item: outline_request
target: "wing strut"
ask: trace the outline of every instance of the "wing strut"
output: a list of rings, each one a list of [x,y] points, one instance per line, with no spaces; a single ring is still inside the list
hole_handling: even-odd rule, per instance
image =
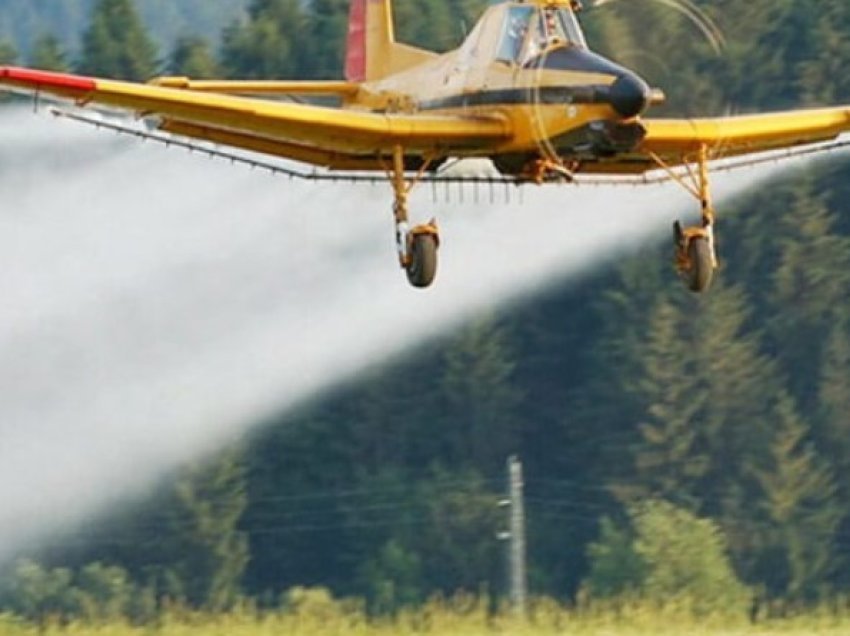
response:
[[[684,164],[688,174],[683,176],[675,171],[653,152],[648,153],[666,173],[699,201],[701,213],[701,225],[684,228],[678,220],[674,225],[675,262],[677,270],[690,290],[696,292],[705,292],[710,285],[713,275],[718,266],[715,244],[714,225],[716,215],[710,188],[709,155],[707,146],[701,143],[697,155],[697,170],[695,174],[689,163]]]

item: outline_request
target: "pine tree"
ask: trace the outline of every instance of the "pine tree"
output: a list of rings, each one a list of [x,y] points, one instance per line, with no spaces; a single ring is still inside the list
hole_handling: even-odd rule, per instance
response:
[[[817,444],[821,455],[828,461],[834,472],[837,494],[836,506],[843,511],[839,533],[845,537],[850,526],[850,515],[847,511],[850,507],[850,328],[844,319],[834,325],[826,345],[821,369],[819,389],[819,408],[816,420]],[[836,568],[836,582],[845,588],[850,582],[850,575],[845,567]],[[841,565],[848,563],[848,556],[845,552],[840,558]]]
[[[218,38],[226,25],[244,14],[248,0],[135,0],[140,15],[158,42],[172,49],[177,41],[185,34],[190,33],[209,38]]]
[[[748,298],[741,288],[718,285],[709,296],[700,299],[692,311],[690,343],[695,354],[695,367],[707,392],[705,406],[699,418],[704,435],[704,450],[711,459],[711,469],[700,487],[708,505],[702,512],[711,516],[727,514],[733,517],[745,514],[748,506],[743,500],[734,501],[733,493],[752,486],[746,479],[745,464],[762,456],[772,429],[772,415],[769,401],[764,397],[776,394],[782,384],[775,362],[762,351],[763,334],[751,326],[751,310]],[[751,493],[741,493],[745,500]]]
[[[748,315],[746,298],[740,289],[723,287],[719,283],[706,298],[695,298],[678,295],[675,303],[661,296],[650,312],[642,339],[632,345],[625,368],[632,370],[612,389],[611,400],[618,392],[635,405],[632,420],[640,435],[631,450],[634,472],[617,485],[618,492],[628,500],[662,495],[703,515],[738,514],[732,493],[747,483],[742,477],[742,466],[750,457],[759,455],[769,430],[769,413],[762,398],[778,386],[774,365],[759,352],[759,336],[747,330]]]
[[[348,22],[349,0],[315,0],[310,4],[309,15],[310,36],[312,44],[311,65],[311,75],[322,78],[339,78],[343,76],[343,64]]]
[[[0,39],[0,65],[7,64],[13,64],[16,62],[18,55],[14,46],[10,43]]]
[[[850,97],[850,82],[845,71],[845,61],[850,58],[850,44],[846,35],[850,27],[850,5],[842,0],[825,0],[819,3],[816,13],[816,25],[813,30],[813,39],[817,44],[808,51],[808,57],[798,67],[799,81],[806,103],[817,105],[831,105],[845,103]]]
[[[764,469],[755,471],[762,490],[761,506],[770,529],[767,539],[769,561],[763,567],[763,575],[771,591],[796,599],[811,599],[816,597],[835,565],[835,536],[842,514],[841,508],[837,506],[835,481],[829,466],[818,454],[809,439],[810,432],[807,425],[798,415],[793,401],[789,395],[782,393],[777,404],[775,437],[770,446],[769,465]]]
[[[792,393],[804,413],[816,410],[819,377],[826,336],[837,321],[841,319],[847,291],[850,287],[850,240],[834,232],[835,216],[816,192],[812,177],[808,173],[794,190],[793,208],[783,218],[780,227],[781,236],[779,262],[774,275],[773,305],[778,308],[770,323],[771,334],[789,377]]]
[[[390,468],[400,471],[424,472],[435,459],[446,452],[447,440],[443,438],[441,423],[435,415],[440,395],[440,365],[436,355],[421,349],[414,354],[420,362],[419,371],[413,374],[406,370],[395,374],[387,370],[373,375],[366,388],[360,391],[352,410],[339,419],[346,421],[350,439],[349,453],[369,472]]]
[[[612,277],[591,281],[592,296],[582,306],[587,316],[580,330],[581,334],[588,334],[588,325],[594,325],[593,345],[587,348],[586,361],[575,370],[570,386],[557,386],[549,391],[571,391],[571,399],[567,406],[555,405],[562,413],[558,427],[567,433],[570,465],[580,479],[593,475],[590,479],[611,485],[631,483],[634,477],[634,447],[643,440],[637,424],[641,421],[646,402],[636,384],[645,372],[645,360],[637,353],[645,347],[653,313],[652,308],[668,300],[664,289],[669,276],[669,265],[653,253],[627,261]],[[560,354],[568,360],[580,359],[584,340],[578,335],[571,349],[563,349]],[[546,440],[551,433],[541,432],[537,437]],[[564,312],[571,304],[564,303]],[[547,347],[545,340],[538,346]],[[537,401],[547,399],[542,394]]]
[[[155,75],[157,67],[156,56],[156,48],[144,27],[131,0],[98,0],[93,10],[90,26],[83,35],[82,57],[78,67],[79,72],[97,76],[136,81],[144,81]]]
[[[0,65],[13,64],[17,62],[17,52],[12,44],[0,39]],[[6,92],[0,94],[0,105],[12,99]]]
[[[425,556],[422,560],[425,590],[438,590],[448,593],[463,590],[496,589],[502,572],[500,557],[503,549],[493,531],[504,523],[503,514],[498,505],[499,498],[475,471],[452,472],[437,468],[431,479],[421,483],[417,489],[417,507],[422,510],[422,516],[410,536],[412,551]]]
[[[599,530],[599,538],[589,543],[587,549],[590,566],[588,576],[584,583],[586,590],[595,598],[613,597],[638,590],[645,581],[647,566],[634,549],[634,528],[622,528],[607,516],[600,519]]]
[[[241,525],[249,536],[252,553],[262,555],[262,559],[251,559],[246,572],[246,587],[252,592],[280,591],[308,580],[315,581],[336,589],[349,582],[362,555],[358,545],[354,547],[345,526],[358,524],[348,520],[346,503],[357,509],[363,498],[335,498],[336,492],[380,490],[384,485],[369,482],[361,473],[369,471],[370,462],[351,440],[352,431],[358,428],[359,421],[340,408],[337,400],[328,400],[304,413],[290,414],[277,420],[252,446],[246,469],[250,502]],[[387,538],[376,531],[369,533],[369,549]],[[406,483],[404,478],[395,472],[390,481],[390,487]],[[352,534],[361,537],[364,533],[356,528]],[[382,499],[376,505],[386,505]]]
[[[177,575],[183,592],[191,603],[212,610],[228,609],[236,601],[241,592],[240,583],[249,558],[247,537],[238,527],[247,505],[247,497],[244,471],[238,451],[230,450],[210,464],[190,467],[177,482],[172,513],[172,536],[168,549],[171,561],[168,566]]]
[[[735,22],[727,21],[734,29],[733,91],[730,96],[749,106],[764,108],[777,108],[798,106],[802,99],[798,77],[799,70],[808,55],[818,44],[813,40],[814,28],[818,13],[799,3],[787,0],[781,0],[768,3],[734,3],[739,6],[733,13]],[[754,67],[758,72],[758,81],[752,81]]]
[[[367,561],[361,569],[360,576],[366,589],[372,611],[382,614],[388,614],[396,611],[405,606],[417,604],[423,600],[421,558],[416,554],[402,547],[396,539],[390,539],[381,549],[375,557]]]
[[[645,495],[694,504],[690,497],[696,497],[695,482],[706,475],[709,459],[699,448],[700,437],[704,434],[699,417],[705,410],[708,396],[703,374],[696,366],[691,341],[682,335],[687,327],[681,311],[664,299],[653,309],[649,324],[648,341],[639,356],[644,368],[636,380],[638,389],[645,404],[645,417],[639,425],[643,443],[635,455],[636,471],[644,477],[639,481]]]
[[[30,56],[30,65],[35,68],[52,71],[64,72],[69,70],[69,66],[67,61],[67,57],[57,37],[51,34],[44,34],[35,41]]]
[[[425,2],[418,2],[414,0],[402,0],[395,3],[393,7],[398,36],[400,40],[435,51],[445,51],[458,45],[461,33],[462,17],[452,10],[451,2],[447,0],[429,0]]]
[[[299,77],[314,71],[310,59],[310,43],[303,38],[307,25],[307,18],[299,0],[252,0],[248,10],[249,18],[247,23],[234,23],[225,30],[222,45],[222,65],[228,77],[277,79]]]
[[[844,486],[845,497],[850,497],[850,329],[845,321],[838,321],[833,327],[825,347],[819,385],[819,427],[823,450],[829,454]]]
[[[486,472],[500,469],[508,455],[516,451],[519,435],[516,411],[520,396],[512,382],[513,364],[508,350],[505,332],[491,322],[482,320],[464,330],[447,348],[441,394],[445,396],[446,415],[441,419],[444,439],[451,440],[452,457],[455,461],[470,462],[478,469]]]
[[[760,492],[750,467],[761,465],[771,436],[772,414],[766,395],[774,395],[781,385],[775,364],[761,352],[761,335],[750,328],[749,300],[739,287],[726,287],[721,279],[705,298],[683,295],[676,289],[656,294],[656,300],[645,309],[646,323],[625,321],[627,331],[636,326],[636,331],[621,341],[622,357],[612,360],[608,393],[595,396],[597,401],[631,404],[630,412],[611,411],[626,419],[634,432],[631,438],[624,435],[599,444],[620,448],[611,455],[619,456],[620,470],[609,469],[604,478],[620,499],[630,503],[661,494],[679,506],[718,521],[729,533],[730,548],[741,573],[750,580],[756,579],[747,557],[754,548],[748,535],[737,532],[739,524],[755,517],[751,502]],[[622,423],[613,422],[614,430],[622,429]],[[629,287],[622,292],[629,297]]]
[[[179,76],[185,76],[191,78],[204,79],[213,78],[218,75],[217,63],[207,40],[201,37],[183,36],[176,43],[171,55],[168,67],[169,73]]]

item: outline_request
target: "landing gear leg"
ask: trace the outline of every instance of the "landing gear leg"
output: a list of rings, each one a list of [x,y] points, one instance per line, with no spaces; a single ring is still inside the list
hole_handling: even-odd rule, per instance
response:
[[[437,270],[437,253],[439,245],[439,232],[434,219],[425,224],[409,227],[407,202],[409,193],[416,181],[409,183],[405,180],[403,151],[401,147],[396,147],[393,152],[392,183],[395,197],[393,208],[395,223],[396,242],[400,265],[406,272],[408,280],[412,286],[419,288],[429,287],[433,283]]]
[[[707,149],[704,145],[700,147],[698,158],[698,174],[690,173],[696,187],[692,186],[670,170],[660,159],[656,158],[660,165],[667,170],[688,190],[699,200],[701,209],[701,223],[697,226],[683,228],[680,222],[674,223],[675,263],[680,276],[690,291],[698,293],[705,292],[710,286],[714,272],[718,265],[715,248],[714,228],[715,214],[710,188]]]

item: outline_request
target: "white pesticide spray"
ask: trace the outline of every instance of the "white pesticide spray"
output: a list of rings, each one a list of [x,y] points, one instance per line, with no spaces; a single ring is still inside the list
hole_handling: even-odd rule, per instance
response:
[[[425,185],[413,199],[411,208],[421,219],[438,216],[443,239],[439,277],[427,292],[410,288],[395,261],[389,188],[299,183],[177,151],[123,139],[70,122],[13,110],[0,112],[0,559],[8,559],[27,546],[126,497],[184,461],[214,451],[270,413],[279,412],[443,333],[480,311],[515,302],[546,285],[584,274],[604,260],[669,234],[672,220],[695,205],[677,186],[634,188],[527,188],[522,202],[472,203],[434,204]],[[771,173],[766,168],[717,179],[717,195],[728,195]]]

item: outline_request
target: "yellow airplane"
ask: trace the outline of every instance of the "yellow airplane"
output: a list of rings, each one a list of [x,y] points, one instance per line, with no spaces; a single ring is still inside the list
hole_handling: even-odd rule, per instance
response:
[[[489,158],[506,183],[574,182],[597,174],[609,180],[653,181],[647,174],[661,174],[682,184],[700,202],[701,224],[686,228],[675,222],[676,265],[687,286],[698,293],[707,289],[717,266],[713,231],[715,216],[708,178],[716,160],[807,146],[834,139],[850,129],[850,106],[708,119],[654,119],[643,116],[650,107],[664,101],[663,93],[630,71],[589,50],[577,18],[580,0],[531,0],[491,5],[459,48],[442,55],[395,42],[390,0],[351,0],[345,81],[197,81],[181,77],[163,77],[141,84],[12,67],[0,67],[0,87],[72,100],[78,107],[95,104],[133,111],[173,135],[299,161],[328,169],[328,173],[384,175],[394,191],[393,213],[399,262],[413,287],[429,287],[436,274],[439,237],[436,221],[411,226],[408,219],[408,193],[420,181],[438,179],[449,158]]]

